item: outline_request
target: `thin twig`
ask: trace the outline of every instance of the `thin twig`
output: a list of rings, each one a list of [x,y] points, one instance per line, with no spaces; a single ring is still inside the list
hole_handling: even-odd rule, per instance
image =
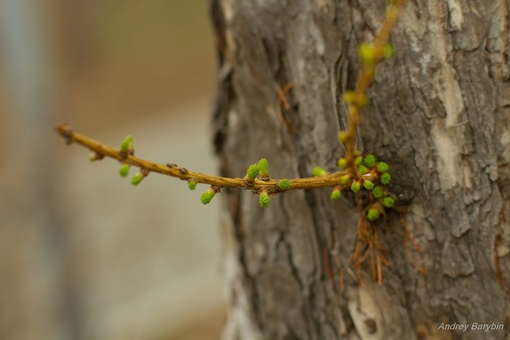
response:
[[[101,156],[107,157],[119,160],[120,162],[129,164],[151,172],[155,172],[184,180],[193,180],[198,183],[208,184],[219,187],[226,187],[251,190],[255,190],[266,189],[270,193],[283,191],[278,188],[279,179],[273,179],[265,180],[255,179],[253,184],[248,183],[242,178],[231,178],[218,176],[195,172],[189,170],[178,166],[174,164],[169,164],[165,165],[142,159],[135,156],[124,153],[119,150],[92,139],[73,130],[65,123],[59,123],[56,128],[57,132],[69,143],[76,143],[86,147]],[[323,187],[333,187],[340,184],[340,177],[348,172],[344,170],[318,177],[289,179],[290,187],[286,190],[297,189],[307,189]]]
[[[376,63],[363,63],[360,75],[353,96],[359,99],[352,102],[349,108],[350,123],[348,129],[345,133],[344,143],[346,147],[346,151],[347,167],[354,179],[358,177],[355,164],[356,153],[355,148],[356,132],[361,120],[360,115],[362,104],[361,98],[365,98],[367,90],[374,78]],[[405,0],[396,0],[388,7],[385,18],[377,35],[374,39],[373,46],[375,55],[382,56],[382,50],[389,40],[392,30],[396,23]]]

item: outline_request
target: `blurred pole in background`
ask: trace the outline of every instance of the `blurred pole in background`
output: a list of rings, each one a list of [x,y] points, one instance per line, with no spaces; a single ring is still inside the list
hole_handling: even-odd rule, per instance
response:
[[[42,2],[33,0],[0,0],[0,65],[7,90],[10,112],[3,112],[2,122],[8,122],[0,128],[0,132],[6,161],[0,167],[2,194],[1,198],[0,223],[0,339],[80,339],[73,320],[77,320],[68,286],[66,282],[65,236],[62,232],[55,202],[58,170],[55,164],[52,127],[56,120],[56,78],[47,25],[44,21]]]

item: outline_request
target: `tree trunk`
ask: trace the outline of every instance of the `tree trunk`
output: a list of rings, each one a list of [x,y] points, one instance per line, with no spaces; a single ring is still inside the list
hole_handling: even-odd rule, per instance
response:
[[[388,162],[392,176],[392,190],[407,207],[405,215],[392,210],[378,226],[380,241],[389,251],[385,254],[390,266],[383,268],[383,286],[372,280],[369,260],[362,270],[360,283],[351,260],[357,238],[358,208],[353,198],[345,193],[340,201],[330,201],[330,190],[320,189],[288,192],[272,197],[269,209],[259,208],[257,196],[249,192],[225,191],[225,270],[229,295],[229,310],[224,332],[224,339],[450,339],[502,339],[510,335],[510,198],[510,84],[509,1],[499,1],[409,0],[392,35],[396,56],[380,63],[369,93],[370,104],[363,110],[357,148]],[[386,1],[356,0],[247,1],[211,0],[211,10],[219,54],[219,94],[214,116],[215,144],[224,176],[243,177],[248,165],[266,156],[272,178],[309,177],[316,164],[334,172],[337,158],[346,153],[335,136],[349,124],[341,93],[354,88],[360,66],[357,54],[358,43],[373,39],[385,12]],[[285,94],[290,106],[286,107],[276,92],[290,82],[294,86]],[[423,253],[417,252],[406,238],[403,219]],[[467,332],[447,329],[469,323]],[[487,331],[472,329],[485,325],[494,329]],[[428,271],[426,276],[418,270],[420,263]]]

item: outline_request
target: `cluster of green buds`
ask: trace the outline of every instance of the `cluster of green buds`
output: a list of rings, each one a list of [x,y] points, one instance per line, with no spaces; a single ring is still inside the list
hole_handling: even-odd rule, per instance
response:
[[[350,173],[346,173],[340,176],[339,184],[334,187],[331,196],[332,201],[340,199],[342,189],[350,190],[355,193],[365,190],[370,194],[371,203],[367,209],[367,219],[371,221],[376,221],[383,214],[385,208],[391,208],[395,205],[395,200],[385,187],[391,183],[391,176],[388,171],[389,167],[387,163],[382,161],[378,162],[373,154],[368,154],[363,156],[358,153],[354,163],[356,170],[356,175],[354,178]],[[320,177],[329,174],[320,167],[315,167],[311,173],[316,177]],[[340,170],[346,170],[348,166],[348,161],[344,158],[339,158],[337,164]]]
[[[261,159],[260,159],[258,163],[253,164],[248,167],[246,175],[244,178],[245,182],[250,185],[254,183],[254,180],[258,177],[262,180],[269,180],[269,165],[267,159],[263,158]]]
[[[133,139],[132,135],[128,135],[122,142],[119,150],[121,154],[126,160],[129,156],[134,154]],[[150,172],[144,169],[140,169],[132,178],[131,183],[133,186],[137,186]],[[128,177],[131,164],[125,161],[121,161],[121,165],[119,169],[119,173],[121,177]],[[90,160],[94,160],[91,154]]]

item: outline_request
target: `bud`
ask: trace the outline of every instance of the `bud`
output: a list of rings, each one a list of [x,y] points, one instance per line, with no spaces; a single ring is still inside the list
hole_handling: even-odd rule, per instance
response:
[[[147,173],[141,170],[142,171],[137,172],[133,177],[131,183],[134,186],[136,186],[146,177]]]
[[[377,199],[382,197],[383,195],[383,191],[382,187],[378,186],[375,186],[372,191],[372,193],[375,199],[376,197]]]
[[[353,183],[351,185],[351,190],[355,193],[357,193],[360,189],[361,186],[359,181],[353,181]]]
[[[361,156],[357,156],[354,162],[354,163],[356,166],[360,165],[362,161],[362,157]]]
[[[369,171],[364,165],[360,165],[358,168],[358,172],[362,175],[364,175],[368,173]]]
[[[363,159],[363,163],[365,166],[370,168],[374,166],[376,161],[375,156],[372,154],[367,154]]]
[[[374,186],[373,182],[372,182],[368,180],[364,180],[363,182],[363,186],[368,190],[372,190]]]
[[[248,167],[247,172],[245,178],[245,180],[249,182],[253,182],[256,177],[257,177],[259,173],[259,169],[257,164],[253,164]]]
[[[344,131],[340,131],[342,132],[339,132],[337,136],[339,141],[343,143],[347,140],[347,133]]]
[[[189,179],[188,182],[188,186],[190,190],[195,190],[196,186],[196,184],[197,184],[195,179]]]
[[[327,174],[325,170],[318,166],[316,166],[312,171],[313,176],[315,177],[319,177],[323,176]]]
[[[268,193],[266,189],[262,189],[259,193],[259,205],[264,208],[266,208],[269,206],[270,202],[270,198]]]
[[[359,46],[358,48],[358,52],[359,56],[363,63],[368,64],[374,64],[376,60],[377,56],[375,52],[375,50],[372,44],[366,42],[362,42]]]
[[[344,158],[339,158],[337,162],[338,167],[342,170],[347,168],[347,160]]]
[[[331,195],[331,200],[339,200],[341,196],[341,188],[337,186],[337,187],[334,188]]]
[[[207,204],[211,201],[217,192],[218,191],[213,188],[212,187],[208,189],[201,195],[200,199],[202,204],[206,205]]]
[[[269,177],[269,173],[268,168],[269,170],[269,165],[267,159],[265,158],[261,158],[263,159],[260,159],[257,165],[258,165],[259,172],[261,179],[268,179]]]
[[[384,173],[380,176],[380,180],[383,185],[385,185],[389,184],[391,180],[391,176],[388,172]]]
[[[130,148],[132,148],[133,140],[132,136],[130,135],[128,135],[123,141],[120,148],[121,152],[125,153],[129,151]]]
[[[380,216],[380,214],[379,210],[375,208],[372,208],[368,210],[367,215],[368,220],[373,221],[371,222],[378,220]]]
[[[279,181],[278,181],[277,185],[280,190],[284,191],[289,189],[291,184],[289,180],[287,179],[283,179]]]
[[[89,156],[89,160],[92,162],[96,161],[101,160],[105,157],[104,156],[94,151],[95,152],[92,152]]]
[[[119,169],[119,173],[121,177],[126,177],[129,173],[130,165],[126,163],[122,163]]]
[[[395,49],[394,51],[394,46],[390,43],[386,43],[382,48],[382,56],[385,58],[389,58],[394,55]]]
[[[354,100],[355,95],[353,91],[347,91],[345,92],[344,92],[342,97],[344,102],[348,104],[352,104]]]
[[[340,183],[344,185],[348,184],[351,179],[351,176],[347,174],[342,176],[341,175],[340,182]]]
[[[384,197],[383,201],[383,205],[388,208],[392,208],[394,206],[395,202],[395,200],[391,197]]]
[[[389,167],[387,163],[385,162],[379,162],[377,165],[377,170],[379,173],[383,173],[388,171]]]

